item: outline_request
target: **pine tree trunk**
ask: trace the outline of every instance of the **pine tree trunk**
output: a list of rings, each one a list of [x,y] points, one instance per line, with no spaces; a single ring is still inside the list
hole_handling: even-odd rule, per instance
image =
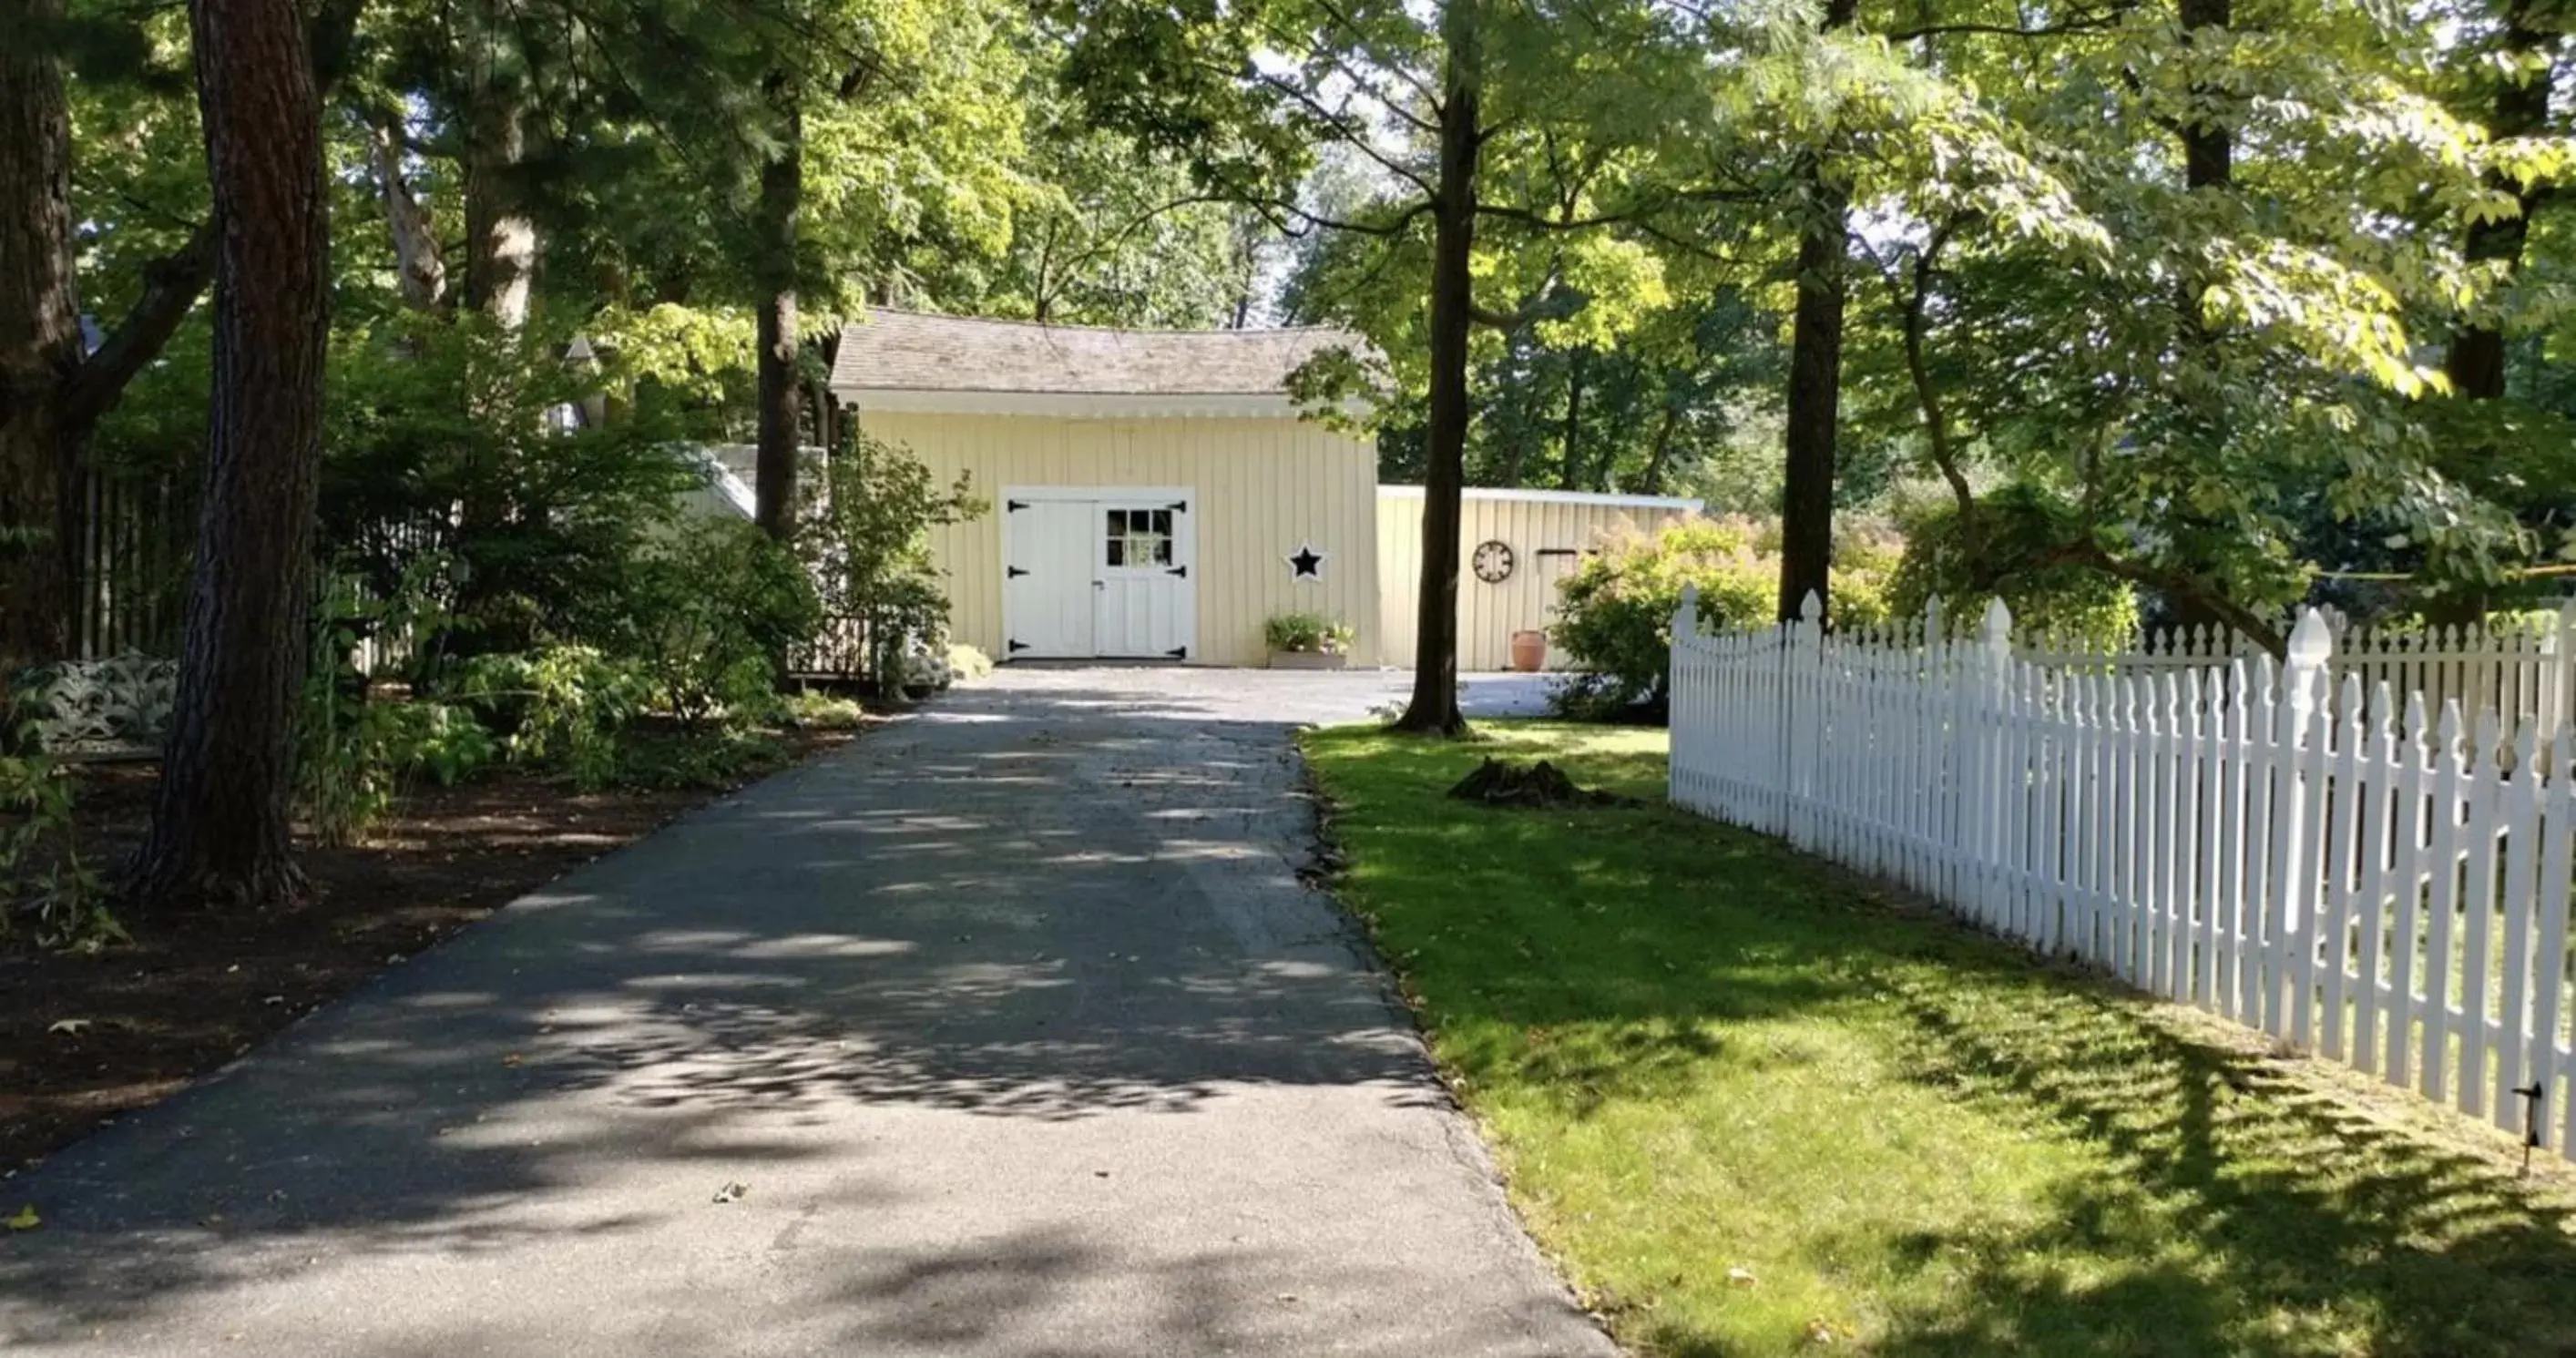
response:
[[[758,429],[755,474],[755,519],[774,538],[784,540],[793,532],[799,448],[798,371],[799,340],[796,259],[802,191],[802,117],[791,76],[776,72],[765,81],[765,92],[779,119],[780,146],[761,168],[757,223],[759,245],[755,269],[760,288],[757,322]]]
[[[132,893],[149,906],[263,906],[294,901],[305,885],[293,859],[289,824],[296,698],[305,675],[320,434],[328,254],[318,96],[302,14],[295,0],[192,0],[190,8],[201,109],[219,237],[212,390],[197,561],[187,610],[185,653],[150,834],[135,863]]]
[[[526,95],[516,75],[508,70],[493,15],[478,14],[473,41],[480,48],[463,54],[473,74],[466,95],[462,185],[465,236],[464,304],[491,317],[505,331],[516,333],[526,322],[538,244],[537,228],[524,209],[517,177],[525,154]]]
[[[1845,319],[1848,187],[1830,172],[1820,151],[1810,151],[1797,166],[1802,202],[1786,417],[1781,562],[1777,610],[1781,620],[1797,618],[1809,593],[1830,608],[1833,506],[1836,471],[1842,343]],[[1821,28],[1830,32],[1850,27],[1857,0],[1828,0]]]
[[[1430,287],[1430,371],[1426,436],[1425,501],[1414,686],[1407,708],[1395,724],[1398,730],[1454,736],[1467,731],[1457,700],[1458,652],[1457,622],[1464,442],[1470,413],[1467,386],[1472,300],[1471,264],[1476,212],[1476,173],[1482,133],[1479,123],[1479,75],[1473,24],[1463,0],[1455,0],[1451,12],[1434,212],[1435,228]]]
[[[64,67],[35,42],[0,42],[0,238],[0,699],[5,699],[10,677],[26,666],[69,658],[73,643],[73,553],[76,543],[77,444],[64,427],[61,391],[82,363],[71,205],[71,131]],[[0,0],[0,31],[24,33],[61,14],[60,0]]]

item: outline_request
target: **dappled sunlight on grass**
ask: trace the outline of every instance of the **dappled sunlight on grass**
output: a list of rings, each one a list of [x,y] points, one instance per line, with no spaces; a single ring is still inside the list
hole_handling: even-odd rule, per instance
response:
[[[1370,920],[1463,1096],[1495,1139],[1531,1228],[1627,1341],[1652,1354],[1701,1355],[1803,1351],[1825,1340],[1882,1354],[2524,1353],[2576,1351],[2576,1257],[2565,1180],[2517,1184],[2487,1129],[2359,1106],[2322,1069],[2030,958],[1779,845],[1662,808],[1663,732],[1491,723],[1470,743],[1423,741],[1356,727],[1315,733],[1307,743],[1350,863],[1343,893]],[[1579,783],[1655,800],[1654,806],[1503,811],[1445,798],[1445,788],[1484,757],[1556,759]]]

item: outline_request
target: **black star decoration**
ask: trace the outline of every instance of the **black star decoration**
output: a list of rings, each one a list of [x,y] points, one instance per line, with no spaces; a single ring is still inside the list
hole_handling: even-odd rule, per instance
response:
[[[1301,580],[1321,580],[1321,568],[1327,558],[1326,554],[1318,552],[1309,545],[1301,544],[1299,551],[1284,558],[1291,567],[1294,578]]]

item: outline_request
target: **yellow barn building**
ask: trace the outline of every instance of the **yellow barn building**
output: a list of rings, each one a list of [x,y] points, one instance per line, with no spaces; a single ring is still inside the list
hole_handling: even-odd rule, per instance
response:
[[[932,551],[950,580],[953,637],[1000,659],[1143,659],[1240,666],[1265,664],[1264,621],[1277,614],[1318,612],[1353,627],[1353,665],[1410,664],[1418,553],[1419,489],[1378,486],[1372,445],[1300,414],[1286,389],[1289,375],[1323,350],[1365,344],[1339,329],[1144,332],[937,316],[880,309],[844,330],[831,378],[832,392],[869,436],[905,447],[944,484],[965,472],[990,512],[933,532]],[[1696,502],[1527,492],[1472,492],[1467,508],[1471,552],[1497,542],[1461,580],[1462,666],[1504,668],[1510,631],[1542,626],[1562,569],[1620,525],[1645,526],[1697,507]]]

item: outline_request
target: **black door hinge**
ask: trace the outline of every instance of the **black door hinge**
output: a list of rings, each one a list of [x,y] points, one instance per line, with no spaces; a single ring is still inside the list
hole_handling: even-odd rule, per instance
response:
[[[1187,646],[1174,648],[1166,653],[1167,658],[1179,660],[1187,658]]]
[[[1183,565],[1167,568],[1166,574],[1184,578],[1188,577],[1188,567]]]
[[[1030,648],[1027,643],[1022,643],[1013,638],[1006,642],[1006,653],[1015,653]]]
[[[1166,508],[1171,511],[1176,512],[1187,512],[1189,508],[1188,501],[1181,501],[1169,504]]]
[[[1015,500],[1006,500],[1006,512],[1016,512],[1028,508],[1028,503]]]
[[[1006,579],[1014,579],[1031,574],[1028,570],[1014,566],[1006,566]]]

